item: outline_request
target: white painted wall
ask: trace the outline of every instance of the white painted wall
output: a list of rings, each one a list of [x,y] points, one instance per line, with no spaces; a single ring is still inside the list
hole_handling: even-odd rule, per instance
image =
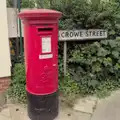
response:
[[[8,36],[8,32],[7,17],[7,13],[6,4],[6,0],[1,0],[0,3],[0,77],[6,77],[11,76],[11,73],[10,66],[11,68],[10,55],[9,43]]]
[[[7,8],[7,12],[8,26],[8,37],[11,38],[16,38],[20,36],[19,32],[18,19],[18,14],[17,16],[18,12],[16,8]],[[24,35],[23,32],[24,34],[23,23],[22,25],[22,36]],[[32,8],[28,8],[27,9],[23,9],[20,11],[28,10]]]
[[[18,30],[17,26],[18,28],[17,23],[18,23],[17,14],[17,9],[15,8],[8,8],[7,11],[8,27],[8,34],[9,38],[16,38],[18,35],[18,31],[16,30]]]

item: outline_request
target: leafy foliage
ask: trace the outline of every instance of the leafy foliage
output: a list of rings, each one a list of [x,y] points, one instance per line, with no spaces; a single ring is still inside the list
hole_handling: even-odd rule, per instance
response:
[[[21,7],[24,8],[34,8],[35,6],[35,0],[21,0],[20,4],[21,2]],[[13,7],[17,8],[18,6],[18,0],[7,0],[7,7],[12,7],[15,8]]]
[[[7,0],[7,7],[12,7],[13,5],[12,1],[11,0]]]
[[[59,87],[60,91],[62,92],[63,96],[67,98],[68,101],[71,101],[75,99],[75,98],[79,93],[79,87],[76,81],[72,80],[71,76],[69,75],[71,74],[67,74],[65,78],[63,79],[65,80],[61,79],[60,78]]]
[[[120,58],[119,51],[120,53],[119,48],[120,40],[118,40],[117,36],[120,36],[120,18],[119,16],[120,12],[120,8],[118,2],[113,1],[91,0],[91,3],[86,0],[73,0],[73,1],[62,4],[57,4],[52,8],[59,10],[63,12],[63,16],[60,22],[60,28],[63,29],[104,29],[108,30],[108,40],[93,42],[81,43],[75,42],[68,45],[68,64],[69,72],[72,78],[71,79],[75,80],[77,83],[79,87],[79,92],[84,95],[87,94],[97,94],[98,96],[102,96],[107,95],[108,91],[110,91],[120,87],[119,84],[119,77],[120,79],[119,72],[120,72],[119,65],[119,56]]]
[[[88,0],[71,0],[73,1],[68,0],[67,4],[64,3],[64,6],[63,4],[59,4],[59,1],[58,4],[53,5],[53,9],[56,9],[62,12],[63,12],[63,16],[60,22],[60,28],[63,29],[96,29],[94,28],[98,29],[102,28],[103,29],[107,29],[109,32],[109,36],[110,38],[114,38],[116,35],[120,35],[120,29],[118,27],[120,22],[118,18],[120,11],[119,4],[115,2],[105,2],[101,1],[97,8],[95,7],[97,2],[88,2]],[[95,1],[97,0],[93,0],[91,1]]]
[[[24,64],[20,63],[16,64],[13,71],[12,80],[11,86],[8,92],[9,96],[11,97],[16,101],[22,102],[26,102],[26,96],[25,83],[26,85],[25,80],[25,69]]]
[[[116,39],[114,40],[107,40],[99,42],[95,42],[91,44],[89,44],[79,45],[75,46],[75,50],[72,50],[71,53],[71,57],[68,62],[70,67],[70,72],[73,77],[73,79],[77,81],[79,85],[80,89],[80,92],[83,94],[92,94],[96,92],[96,89],[99,89],[100,85],[106,83],[113,83],[114,80],[115,85],[114,83],[113,87],[116,88],[120,87],[120,48],[120,39]]]
[[[24,8],[34,8],[35,6],[35,1],[33,0],[22,0],[22,2],[21,7]]]

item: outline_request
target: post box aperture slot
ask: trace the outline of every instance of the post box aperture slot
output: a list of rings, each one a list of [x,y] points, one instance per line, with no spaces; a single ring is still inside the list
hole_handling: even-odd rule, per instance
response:
[[[38,32],[49,32],[53,30],[53,28],[38,28]]]

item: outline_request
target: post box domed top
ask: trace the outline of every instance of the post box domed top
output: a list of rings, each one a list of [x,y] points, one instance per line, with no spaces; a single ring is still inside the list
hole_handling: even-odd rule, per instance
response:
[[[18,14],[19,18],[24,20],[25,19],[31,19],[44,18],[51,18],[55,19],[53,18],[58,19],[62,16],[62,13],[54,10],[44,9],[36,9],[34,10],[26,10],[22,12],[21,12]]]

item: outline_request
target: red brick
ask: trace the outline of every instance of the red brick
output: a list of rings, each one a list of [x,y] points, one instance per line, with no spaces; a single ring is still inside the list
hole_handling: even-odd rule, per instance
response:
[[[10,77],[3,77],[5,78],[0,78],[0,92],[3,92],[8,89],[8,88],[10,84]]]

